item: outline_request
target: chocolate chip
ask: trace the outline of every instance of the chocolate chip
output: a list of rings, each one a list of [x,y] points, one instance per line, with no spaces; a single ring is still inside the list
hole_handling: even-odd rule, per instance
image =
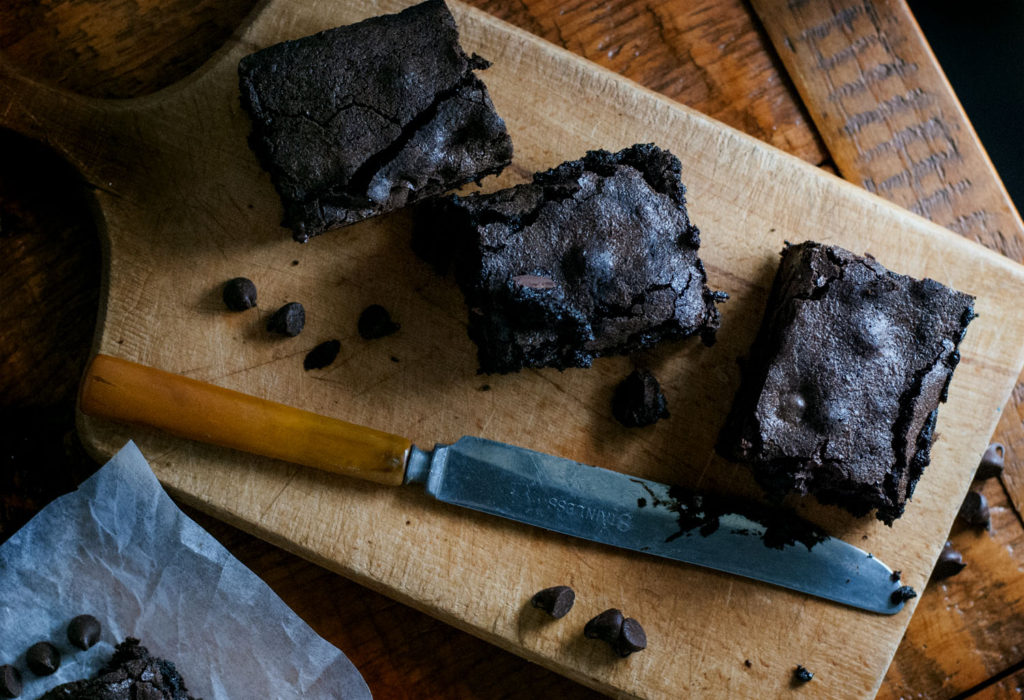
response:
[[[900,580],[902,574],[901,570],[894,570],[890,575],[890,581],[896,582]]]
[[[911,599],[917,597],[917,594],[911,586],[902,586],[891,593],[890,599],[893,604],[896,605]]]
[[[388,311],[382,305],[374,304],[367,307],[362,311],[358,320],[358,331],[361,337],[368,340],[384,337],[392,334],[399,330],[400,325],[392,320]]]
[[[26,662],[30,670],[37,676],[43,676],[52,674],[59,668],[61,661],[60,651],[52,644],[45,641],[41,641],[31,646],[26,653]]]
[[[337,340],[329,340],[318,345],[309,352],[304,359],[303,366],[306,371],[325,368],[333,363],[340,351],[341,343]]]
[[[987,529],[990,524],[990,514],[987,500],[981,493],[974,491],[969,491],[964,500],[959,510],[957,517],[966,524],[974,528]]]
[[[257,290],[255,284],[247,278],[242,277],[238,277],[229,280],[224,286],[222,296],[224,302],[228,309],[235,311],[243,311],[251,308],[255,306],[257,302]]]
[[[799,683],[806,683],[812,680],[814,676],[814,674],[801,665],[797,665],[793,672],[794,680]]]
[[[641,427],[653,424],[663,418],[669,417],[666,400],[655,377],[647,369],[639,369],[634,371],[616,387],[612,401],[612,413],[619,422],[628,427]]]
[[[16,698],[22,693],[22,679],[20,671],[16,667],[9,665],[2,665],[0,668],[0,697],[7,698]]]
[[[305,313],[304,308],[301,303],[295,302],[291,302],[286,304],[279,309],[268,319],[267,326],[268,331],[291,337],[297,336],[303,329],[305,322]]]
[[[999,476],[1003,473],[1004,465],[1005,447],[999,443],[994,443],[989,445],[982,457],[976,472],[975,479],[984,480]]]
[[[747,668],[751,668],[752,666],[752,662],[748,659],[747,658],[744,662],[745,667]]]
[[[962,571],[967,565],[963,562],[962,554],[954,549],[951,542],[947,541],[944,546],[931,575],[931,580],[942,580],[956,575]]]
[[[622,657],[626,657],[635,652],[645,649],[647,645],[647,640],[645,632],[639,622],[632,618],[627,618],[623,621],[619,636],[613,644],[615,651]]]
[[[598,639],[609,643],[613,643],[618,639],[624,622],[624,618],[622,612],[617,609],[608,609],[596,616],[586,623],[584,630],[584,636],[589,639]]]
[[[541,609],[550,614],[553,618],[558,619],[566,615],[574,605],[575,599],[574,591],[568,586],[561,585],[547,588],[536,593],[531,600],[533,607]]]
[[[101,626],[98,620],[94,617],[87,614],[83,614],[72,619],[67,629],[67,638],[71,644],[83,650],[87,650],[93,646],[99,639],[101,631]]]

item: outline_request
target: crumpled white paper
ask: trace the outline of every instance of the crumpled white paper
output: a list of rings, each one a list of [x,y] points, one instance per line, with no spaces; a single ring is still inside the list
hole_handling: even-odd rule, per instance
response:
[[[358,671],[341,651],[317,635],[269,587],[175,505],[158,482],[138,448],[130,442],[75,492],[53,501],[0,547],[0,664],[12,663],[23,673],[23,698],[33,699],[59,683],[94,675],[112,655],[114,645],[128,636],[138,637],[152,653],[176,663],[192,695],[207,700],[259,698],[370,698],[370,692]],[[38,679],[26,668],[24,655],[29,646],[44,639],[56,645],[63,657],[56,674]],[[100,642],[86,652],[71,646],[65,633],[69,620],[82,613],[93,614],[103,626]]]

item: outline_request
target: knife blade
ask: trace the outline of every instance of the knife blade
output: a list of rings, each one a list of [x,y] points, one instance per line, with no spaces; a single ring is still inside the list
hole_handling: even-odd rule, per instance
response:
[[[89,364],[81,386],[79,406],[84,414],[157,428],[184,437],[387,484],[422,485],[426,493],[440,501],[600,543],[754,579],[876,613],[893,614],[904,608],[903,598],[893,595],[901,586],[890,568],[867,552],[823,532],[789,512],[695,492],[507,444],[467,436],[450,445],[439,444],[432,450],[419,449],[407,439],[108,356],[98,354]]]

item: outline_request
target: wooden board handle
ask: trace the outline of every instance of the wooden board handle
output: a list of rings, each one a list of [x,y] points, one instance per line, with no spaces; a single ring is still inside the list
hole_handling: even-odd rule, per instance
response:
[[[391,485],[402,484],[411,441],[402,437],[360,426],[116,358],[100,354],[93,358],[84,375],[78,405],[85,414],[159,429],[181,437],[296,463],[331,472]]]

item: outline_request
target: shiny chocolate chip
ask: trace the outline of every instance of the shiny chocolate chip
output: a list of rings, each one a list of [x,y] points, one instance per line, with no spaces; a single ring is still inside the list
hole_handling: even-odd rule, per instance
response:
[[[255,284],[247,278],[243,277],[239,277],[228,280],[225,284],[222,293],[222,299],[229,310],[236,311],[243,311],[251,308],[255,306],[257,302],[257,290]]]
[[[365,308],[361,313],[357,323],[357,328],[361,337],[368,340],[375,339],[391,335],[399,330],[400,324],[393,321],[387,309],[377,303]]]
[[[589,639],[598,639],[610,643],[614,643],[619,637],[624,621],[624,617],[621,611],[617,609],[608,609],[596,616],[586,623],[584,630],[584,636]]]
[[[999,443],[994,443],[989,445],[982,457],[976,472],[975,479],[984,480],[1000,476],[1003,472],[1004,467],[1005,447]]]
[[[267,331],[291,337],[297,336],[303,330],[305,322],[305,311],[301,303],[295,302],[289,302],[276,311],[267,321]]]
[[[22,693],[22,679],[20,671],[15,667],[11,665],[2,665],[0,668],[0,697],[5,698],[17,698]]]
[[[635,652],[645,649],[647,645],[647,638],[644,630],[638,621],[632,618],[627,618],[623,621],[619,636],[613,644],[614,649],[621,657],[625,657]]]
[[[963,522],[972,528],[987,529],[990,524],[990,513],[987,500],[981,493],[974,491],[969,491],[960,508],[957,517]]]
[[[647,369],[636,369],[616,387],[613,395],[611,408],[613,416],[626,427],[642,427],[651,425],[664,418],[669,417],[666,399],[656,378]]]
[[[543,610],[556,619],[563,617],[571,610],[575,601],[575,593],[571,587],[561,585],[543,589],[535,594],[530,601],[533,607]]]
[[[961,553],[954,549],[951,542],[947,541],[944,546],[931,575],[931,580],[942,580],[959,574],[966,566],[963,560]]]
[[[794,680],[799,683],[807,683],[813,679],[814,675],[813,673],[801,665],[797,665],[793,672]]]
[[[45,641],[41,641],[31,646],[26,653],[26,662],[30,670],[37,676],[44,676],[52,674],[60,667],[61,661],[61,656],[59,650],[52,644]]]
[[[91,615],[85,614],[77,616],[71,620],[67,629],[67,637],[69,642],[76,647],[83,650],[87,650],[93,646],[99,639],[101,631],[101,626],[98,620]]]

